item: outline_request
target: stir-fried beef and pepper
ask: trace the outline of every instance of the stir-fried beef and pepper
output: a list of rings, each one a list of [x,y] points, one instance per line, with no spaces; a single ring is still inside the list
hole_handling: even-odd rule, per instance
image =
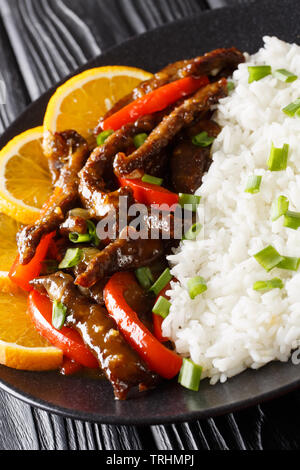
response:
[[[86,367],[99,367],[112,384],[116,398],[125,399],[130,388],[138,386],[141,391],[153,387],[161,377],[171,378],[178,374],[182,365],[182,358],[173,351],[172,345],[162,334],[160,326],[170,306],[165,292],[172,277],[167,266],[166,255],[181,241],[175,232],[178,225],[182,228],[179,216],[184,202],[195,204],[197,197],[192,195],[201,184],[203,175],[209,168],[211,161],[211,145],[221,129],[210,117],[219,100],[227,95],[227,78],[244,59],[243,54],[234,48],[218,49],[203,56],[170,64],[118,102],[100,121],[95,131],[97,146],[91,149],[85,140],[74,129],[52,135],[49,131],[44,138],[44,152],[47,157],[53,182],[53,193],[42,209],[36,222],[23,228],[18,235],[18,256],[10,272],[11,279],[30,292],[29,311],[37,329],[55,345],[62,349],[66,357]],[[144,236],[138,236],[140,227],[132,226],[134,215],[129,211],[135,203],[143,204],[145,209],[140,220]],[[111,228],[105,232],[97,230],[100,223]],[[127,211],[124,218],[121,205],[122,200],[126,202]],[[153,204],[164,205],[163,211],[153,208]]]

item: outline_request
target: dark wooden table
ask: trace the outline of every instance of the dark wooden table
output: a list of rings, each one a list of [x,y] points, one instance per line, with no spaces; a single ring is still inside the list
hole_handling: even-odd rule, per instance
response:
[[[77,67],[109,47],[121,42],[129,37],[172,21],[198,13],[206,9],[241,3],[250,0],[0,0],[0,79],[4,80],[7,90],[6,105],[0,105],[0,133],[4,130],[30,102]],[[0,450],[71,450],[84,449],[131,450],[187,450],[220,449],[296,449],[300,446],[299,417],[300,393],[296,392],[276,400],[218,418],[167,426],[128,427],[95,424],[63,418],[32,407],[0,390]]]

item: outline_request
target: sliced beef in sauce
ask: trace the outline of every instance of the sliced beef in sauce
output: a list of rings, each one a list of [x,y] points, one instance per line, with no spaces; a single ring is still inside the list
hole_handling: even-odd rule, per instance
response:
[[[195,58],[187,60],[182,60],[168,65],[158,72],[151,78],[141,83],[128,95],[123,98],[112,107],[100,122],[95,131],[97,135],[101,130],[101,122],[106,118],[136,99],[166,84],[184,77],[189,76],[199,77],[204,75],[215,76],[219,74],[220,76],[227,76],[231,74],[239,64],[245,61],[244,55],[233,46],[232,48],[220,48]]]
[[[145,168],[155,155],[167,146],[176,135],[185,127],[190,125],[198,114],[204,111],[208,111],[212,105],[216,104],[219,100],[227,95],[227,83],[225,78],[219,81],[208,85],[202,88],[191,97],[187,99],[179,106],[174,109],[169,115],[164,118],[152,132],[142,146],[135,151],[131,155],[127,156],[123,153],[118,153],[114,161],[114,169],[117,176],[122,176],[130,174],[136,170]]]
[[[78,204],[78,173],[84,164],[88,155],[88,147],[86,141],[78,134],[74,131],[67,131],[61,134],[57,134],[53,135],[54,142],[58,139],[61,145],[63,139],[65,143],[65,154],[68,155],[65,164],[61,167],[59,177],[55,184],[55,187],[52,195],[41,210],[41,214],[34,224],[26,226],[18,235],[18,247],[21,263],[26,264],[31,260],[40,241],[42,236],[57,229],[64,220],[66,212]]]
[[[209,137],[216,137],[220,131],[220,127],[213,121],[205,120],[201,120],[196,124],[188,128],[179,136],[177,145],[175,144],[170,160],[170,169],[172,186],[176,192],[187,193],[193,193],[200,187],[204,173],[207,172],[211,163],[211,146],[203,147],[194,145],[192,140],[194,136],[202,132],[206,132]]]
[[[80,286],[90,288],[106,276],[111,275],[116,272],[130,269],[134,269],[149,264],[163,255],[164,251],[162,240],[133,239],[119,238],[111,243],[92,259],[85,271],[77,276],[75,283]]]
[[[146,239],[128,235],[128,231],[138,231],[129,226],[134,218],[128,216],[123,229],[118,222],[121,196],[126,197],[128,207],[134,204],[133,191],[129,186],[120,187],[119,178],[139,178],[145,173],[163,178],[165,187],[175,192],[193,193],[201,184],[203,175],[210,165],[210,147],[197,147],[192,142],[193,136],[204,131],[215,138],[220,130],[218,125],[210,120],[211,107],[227,94],[227,83],[224,77],[231,73],[245,58],[236,48],[215,50],[203,56],[170,64],[148,80],[137,86],[132,92],[117,103],[104,118],[136,99],[166,84],[184,77],[208,75],[211,82],[188,98],[180,100],[161,112],[146,116],[124,126],[110,135],[102,145],[89,152],[87,142],[73,130],[57,134],[46,133],[43,146],[48,160],[55,191],[35,223],[24,228],[18,236],[18,246],[21,263],[26,264],[31,260],[43,235],[57,230],[58,259],[62,259],[67,249],[71,247],[79,247],[82,251],[82,259],[75,267],[33,280],[32,285],[41,293],[49,296],[51,301],[61,301],[67,308],[66,325],[76,329],[99,362],[99,366],[113,386],[115,395],[119,399],[124,399],[131,388],[137,386],[142,390],[152,387],[157,381],[157,376],[151,372],[133,349],[128,345],[104,307],[103,290],[109,278],[116,272],[147,266],[157,270],[156,279],[166,265],[166,256],[181,238],[175,231],[175,227],[182,227],[182,220],[172,213],[164,217],[148,208],[142,218],[143,229],[148,233]],[[108,216],[114,221],[115,235],[103,237],[99,246],[95,247],[88,243],[72,245],[69,239],[70,233],[86,234],[88,230],[88,220],[101,221]],[[124,295],[127,302],[137,313],[148,329],[152,329],[151,311],[154,299],[137,284],[134,288],[125,290]],[[144,132],[149,136],[137,150],[134,144],[134,136]],[[101,121],[95,132],[101,132]],[[157,232],[159,237],[153,237],[153,231]]]

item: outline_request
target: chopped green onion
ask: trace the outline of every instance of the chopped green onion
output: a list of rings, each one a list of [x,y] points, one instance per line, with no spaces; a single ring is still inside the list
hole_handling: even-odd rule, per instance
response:
[[[300,98],[298,98],[298,99],[293,102],[292,102],[288,105],[282,109],[283,112],[290,117],[293,117],[300,108]]]
[[[90,242],[94,244],[96,246],[98,246],[100,242],[99,238],[97,237],[95,224],[92,221],[88,220],[86,221],[87,225],[88,232],[84,234],[80,234],[76,232],[73,232],[69,234],[69,240],[74,243],[81,243]]]
[[[284,218],[283,226],[286,227],[296,230],[300,227],[300,214],[299,212],[289,211],[289,210],[285,213]]]
[[[62,303],[58,301],[54,301],[52,307],[52,324],[57,330],[61,329],[65,321],[67,311],[67,307]]]
[[[266,76],[271,74],[271,66],[265,65],[263,66],[248,66],[248,72],[249,74],[248,83],[252,83],[253,81],[257,81],[265,77]]]
[[[142,178],[142,180],[143,182],[152,184],[160,186],[162,184],[163,180],[164,179],[156,177],[146,174],[144,174]]]
[[[163,318],[165,318],[168,316],[171,305],[171,304],[165,297],[161,296],[159,296],[152,310],[153,313],[159,315]]]
[[[281,171],[286,169],[288,156],[289,146],[288,144],[284,144],[282,148],[275,148],[272,142],[272,145],[270,155],[267,163],[268,165],[269,170],[274,171]]]
[[[148,289],[150,288],[153,283],[153,278],[152,273],[149,267],[142,267],[137,269],[136,268],[135,274],[138,281],[143,288]]]
[[[202,226],[199,222],[194,224],[186,231],[182,239],[183,240],[196,240],[196,239],[202,228]]]
[[[179,201],[178,201],[181,207],[185,208],[185,204],[186,205],[192,206],[189,208],[192,212],[196,212],[201,199],[201,196],[198,196],[189,194],[179,193]]]
[[[227,81],[227,87],[228,93],[234,89],[235,87],[235,86],[234,82],[230,81]]]
[[[215,138],[213,137],[209,137],[207,133],[207,132],[204,131],[196,135],[192,138],[192,143],[196,146],[205,147],[209,147],[207,146],[211,145]]]
[[[271,213],[271,217],[272,221],[275,221],[283,215],[285,215],[288,210],[289,204],[288,198],[282,195],[281,194],[272,204]]]
[[[284,258],[277,252],[275,248],[270,245],[265,248],[259,252],[254,255],[254,257],[259,264],[267,271],[269,271],[279,264]]]
[[[207,286],[205,281],[203,277],[199,276],[195,276],[195,277],[189,279],[187,283],[187,285],[190,297],[192,299],[201,294],[207,290]]]
[[[42,270],[43,273],[48,274],[55,273],[58,269],[58,265],[57,261],[51,259],[47,259],[41,262],[43,267]]]
[[[63,259],[60,263],[58,267],[60,268],[58,269],[63,269],[70,268],[75,266],[81,261],[82,257],[82,250],[79,248],[70,248],[69,250],[68,248]]]
[[[148,136],[146,133],[140,133],[135,136],[133,140],[135,147],[138,148],[144,143]]]
[[[80,234],[76,232],[73,232],[69,234],[69,240],[74,243],[79,243],[90,242],[91,240],[91,238],[89,234],[88,233],[84,234]]]
[[[169,268],[166,268],[165,270],[156,281],[152,286],[150,289],[150,291],[155,292],[153,293],[157,296],[166,285],[172,280],[172,276]]]
[[[300,263],[300,258],[294,257],[283,257],[283,260],[275,267],[282,269],[296,271],[298,270]]]
[[[245,193],[246,192],[253,194],[254,194],[259,192],[262,178],[262,176],[258,175],[252,175],[248,177],[247,184],[245,189]]]
[[[297,75],[296,75],[285,69],[278,69],[274,71],[274,76],[280,80],[286,83],[290,83],[298,79]]]
[[[183,358],[182,366],[179,374],[178,381],[182,386],[186,388],[194,391],[198,391],[201,378],[202,371],[202,367],[196,364],[192,360],[185,358]]]
[[[273,279],[265,281],[256,281],[253,285],[253,289],[258,291],[262,291],[269,290],[276,288],[282,289],[284,286],[284,285],[281,279],[277,278],[273,278]]]
[[[97,135],[96,140],[98,146],[104,145],[105,140],[115,131],[111,129],[110,130],[106,130]]]

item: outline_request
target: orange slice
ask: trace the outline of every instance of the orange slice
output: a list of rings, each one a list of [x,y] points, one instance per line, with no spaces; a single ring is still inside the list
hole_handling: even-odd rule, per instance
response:
[[[51,189],[51,178],[49,173],[47,160],[44,156],[42,148],[43,127],[41,126],[29,130],[13,138],[0,152],[0,211],[22,223],[27,224],[31,223],[37,218],[40,208],[50,195]]]
[[[37,332],[27,313],[27,294],[20,292],[18,294],[0,293],[0,363],[9,367],[26,370],[38,371],[56,369],[62,364],[63,352],[59,349],[54,347]]]
[[[139,83],[152,77],[152,74],[137,68],[121,66],[107,66],[87,70],[66,81],[63,85],[58,88],[50,100],[45,114],[44,123],[45,130],[56,132],[61,132],[69,129],[73,129],[87,139],[90,144],[94,144],[93,130],[101,117],[120,99],[132,91]]]

